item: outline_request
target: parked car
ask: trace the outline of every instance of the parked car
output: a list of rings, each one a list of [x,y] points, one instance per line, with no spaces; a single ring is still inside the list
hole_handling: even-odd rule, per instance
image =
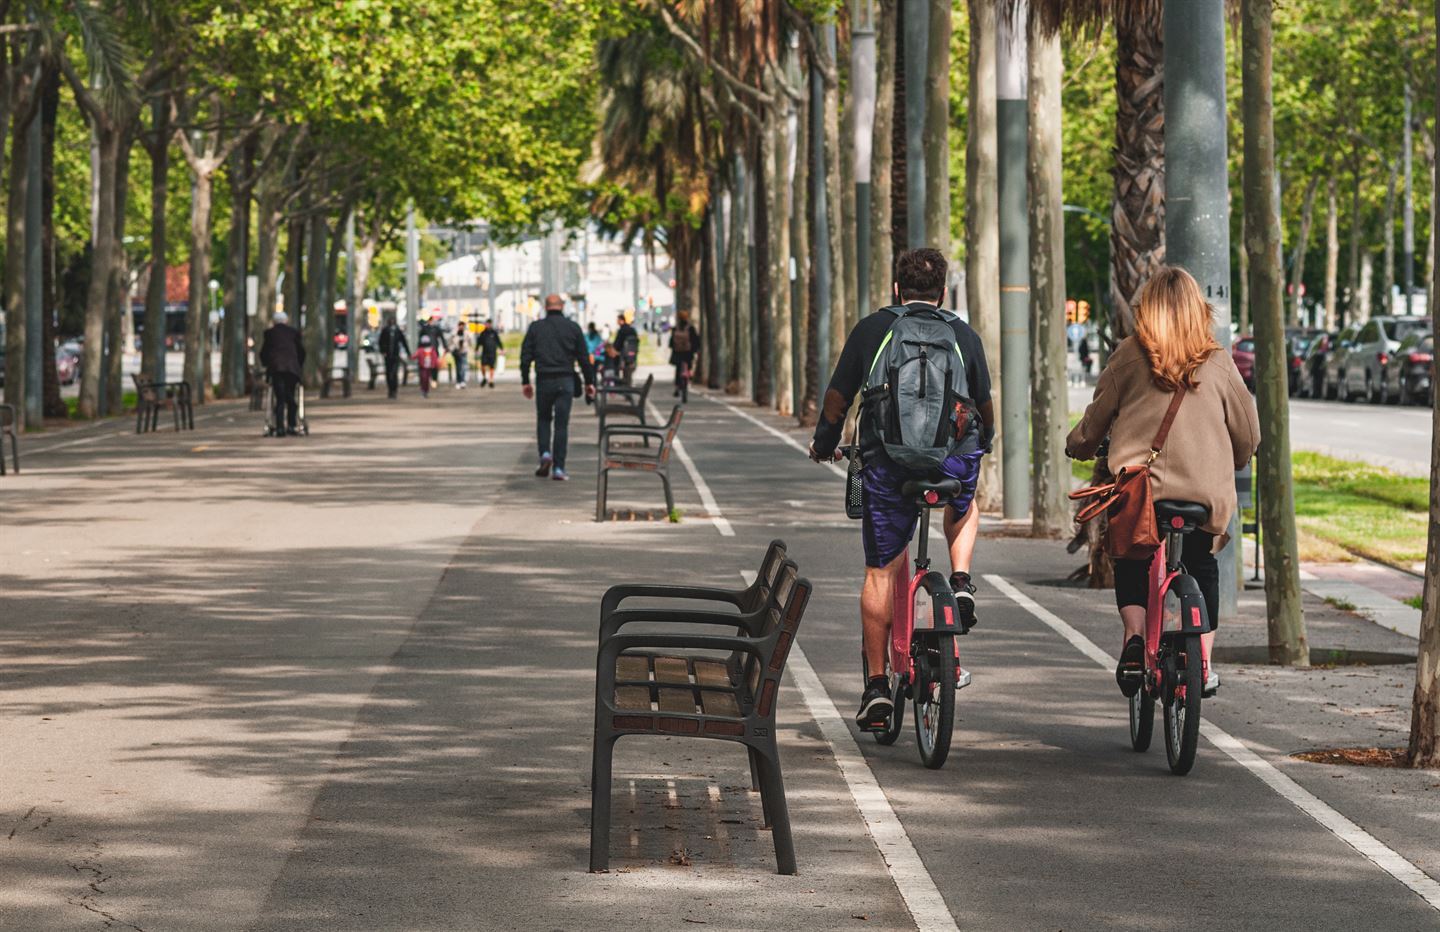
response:
[[[1300,394],[1304,376],[1304,365],[1308,348],[1313,341],[1325,335],[1321,330],[1298,328],[1293,328],[1286,331],[1288,382],[1288,393],[1293,396]]]
[[[1433,402],[1434,335],[1428,330],[1418,330],[1410,333],[1393,352],[1383,371],[1380,388],[1381,403],[1417,404]]]
[[[1429,319],[1416,317],[1375,316],[1360,327],[1346,356],[1337,379],[1341,400],[1352,401],[1360,398],[1376,404],[1380,399],[1380,386],[1383,369],[1404,338],[1415,332],[1429,329]]]
[[[1339,398],[1347,357],[1354,345],[1356,336],[1361,328],[1359,324],[1350,324],[1341,330],[1332,341],[1324,365],[1325,374],[1323,396],[1328,399]]]
[[[1251,392],[1255,391],[1254,371],[1255,355],[1255,342],[1253,337],[1247,336],[1236,341],[1232,348],[1232,357],[1244,383]]]

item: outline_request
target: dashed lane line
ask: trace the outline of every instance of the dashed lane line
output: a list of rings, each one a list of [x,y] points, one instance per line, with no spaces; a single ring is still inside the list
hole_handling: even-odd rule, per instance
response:
[[[1202,733],[1213,745],[1315,821],[1419,896],[1434,909],[1440,910],[1440,883],[1283,773],[1242,741],[1207,720],[1201,722]],[[983,578],[1013,602],[1054,631],[1107,671],[1115,660],[1075,628],[1019,591],[1015,586],[1001,576],[988,574]]]

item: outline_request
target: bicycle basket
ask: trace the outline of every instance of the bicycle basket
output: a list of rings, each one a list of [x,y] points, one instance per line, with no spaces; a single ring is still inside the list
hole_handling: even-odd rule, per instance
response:
[[[864,495],[861,458],[857,452],[850,455],[846,479],[846,493],[845,510],[848,518],[857,520],[863,518]]]

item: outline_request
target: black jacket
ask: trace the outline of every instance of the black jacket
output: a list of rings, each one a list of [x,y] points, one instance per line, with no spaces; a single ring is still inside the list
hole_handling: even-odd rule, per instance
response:
[[[395,324],[391,323],[382,329],[379,338],[379,349],[384,358],[391,361],[410,357],[410,349],[404,331]]]
[[[587,386],[594,384],[594,369],[583,332],[578,324],[568,319],[560,312],[551,312],[530,325],[522,343],[520,369],[522,384],[530,385],[530,365],[534,364],[537,379],[569,376],[577,362],[581,366]]]
[[[638,348],[638,334],[634,327],[628,323],[619,325],[612,344],[616,351],[622,354],[626,353],[629,341],[634,340]]]
[[[303,374],[303,365],[306,355],[301,336],[298,330],[288,324],[276,323],[264,333],[260,355],[260,361],[267,371],[273,373],[287,373],[299,377]]]

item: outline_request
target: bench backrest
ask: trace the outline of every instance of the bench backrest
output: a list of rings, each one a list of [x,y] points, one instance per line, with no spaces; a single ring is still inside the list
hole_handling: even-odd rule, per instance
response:
[[[761,563],[760,569],[755,580],[746,593],[739,607],[742,612],[756,612],[766,603],[778,577],[780,570],[786,559],[787,547],[783,540],[776,539],[771,542]]]
[[[640,408],[644,408],[655,379],[654,374],[650,373],[647,377],[638,394],[636,405]]]
[[[664,463],[668,460],[679,427],[684,415],[684,408],[680,405],[675,405],[668,421],[664,427],[665,433],[658,454],[659,462]]]
[[[789,653],[805,610],[811,590],[809,581],[798,577],[798,569],[794,561],[785,561],[771,596],[766,628],[763,632],[755,632],[762,637],[774,637],[774,643],[768,658],[761,659],[752,655],[746,659],[745,680],[755,713],[767,719],[774,716],[776,697]]]

